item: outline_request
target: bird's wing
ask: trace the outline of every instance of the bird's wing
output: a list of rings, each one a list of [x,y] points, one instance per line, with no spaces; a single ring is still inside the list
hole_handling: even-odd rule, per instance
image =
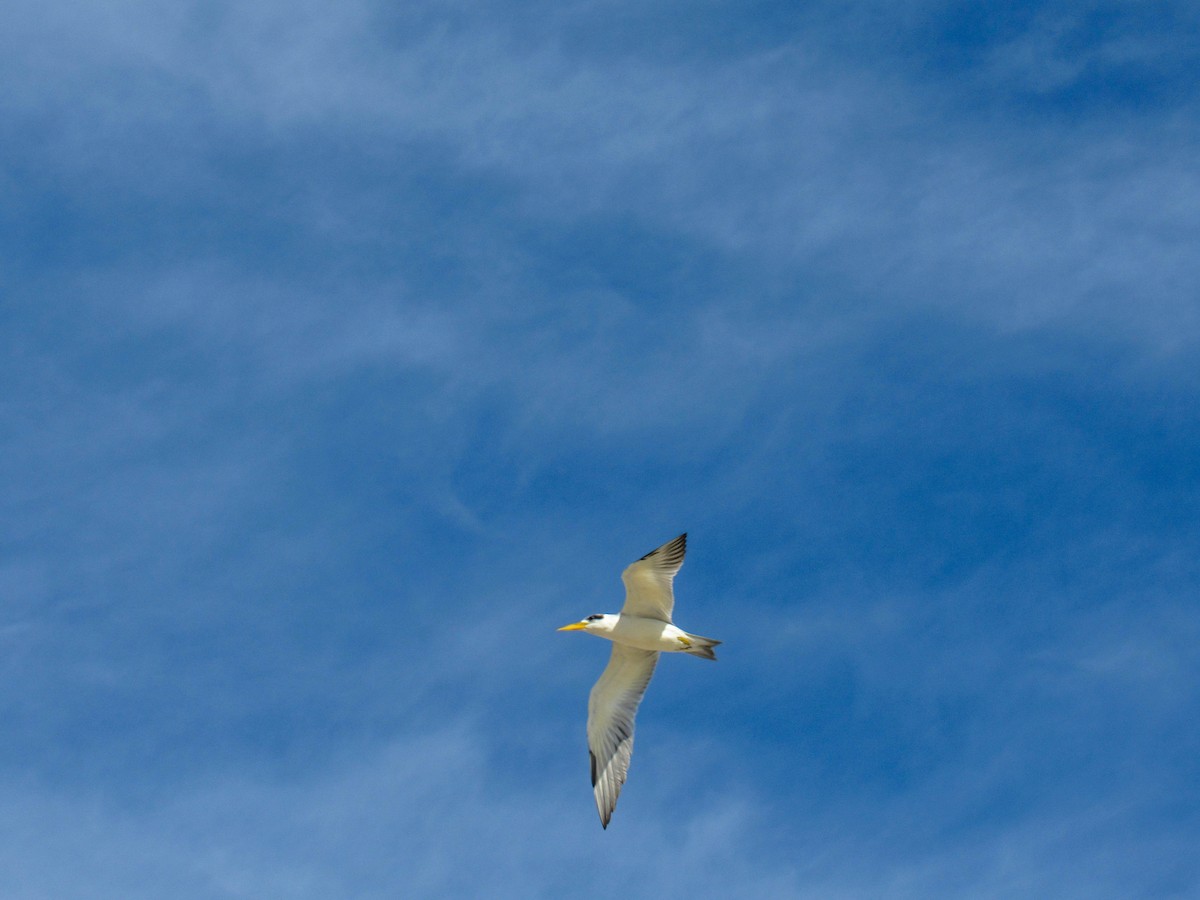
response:
[[[594,795],[603,827],[607,828],[621,788],[625,781],[632,753],[635,715],[655,668],[659,652],[642,650],[615,643],[609,663],[590,693],[587,732]]]
[[[673,591],[673,579],[683,564],[686,548],[686,533],[652,551],[625,569],[621,575],[626,588],[626,600],[621,613],[670,622],[674,602]]]

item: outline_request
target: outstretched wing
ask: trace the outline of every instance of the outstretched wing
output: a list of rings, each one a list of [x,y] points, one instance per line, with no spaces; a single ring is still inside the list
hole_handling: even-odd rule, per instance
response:
[[[602,825],[606,829],[626,778],[632,752],[636,711],[653,674],[659,653],[614,643],[609,663],[590,693],[587,732],[593,789]]]
[[[652,551],[625,569],[621,575],[626,589],[626,600],[621,614],[655,619],[670,622],[674,602],[673,591],[673,579],[683,564],[686,548],[686,533]]]

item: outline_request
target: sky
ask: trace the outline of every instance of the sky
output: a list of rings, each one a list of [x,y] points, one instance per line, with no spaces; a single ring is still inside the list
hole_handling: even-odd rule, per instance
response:
[[[0,889],[4,898],[374,898],[411,897],[1200,898],[1200,252],[1200,11],[1186,2],[626,2],[11,0],[0,14]],[[557,626],[622,606],[621,568],[685,530],[690,552],[676,583],[678,625],[723,640],[716,665],[679,654],[662,660],[641,708],[631,773],[608,831],[600,829],[587,773],[586,698],[610,647]]]

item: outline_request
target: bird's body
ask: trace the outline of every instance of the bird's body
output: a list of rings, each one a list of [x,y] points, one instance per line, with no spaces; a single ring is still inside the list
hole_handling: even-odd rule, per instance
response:
[[[593,621],[586,630],[590,633],[622,645],[648,651],[663,652],[695,652],[695,636],[689,634],[671,623],[657,619],[625,614],[605,614],[602,619]]]
[[[634,724],[637,709],[652,676],[660,652],[682,652],[712,660],[716,659],[712,649],[721,642],[683,631],[671,622],[674,601],[672,580],[681,567],[686,549],[686,533],[629,565],[621,575],[626,588],[626,602],[620,614],[596,614],[558,630],[582,630],[614,642],[609,664],[590,693],[587,732],[594,792],[603,827],[607,827],[626,776],[632,752]]]

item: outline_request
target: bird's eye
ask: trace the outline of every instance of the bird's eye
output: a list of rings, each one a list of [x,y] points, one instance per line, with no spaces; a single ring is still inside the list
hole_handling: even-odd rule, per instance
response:
[[[600,620],[603,616],[599,614],[594,614],[587,617],[587,621],[593,621]]]

